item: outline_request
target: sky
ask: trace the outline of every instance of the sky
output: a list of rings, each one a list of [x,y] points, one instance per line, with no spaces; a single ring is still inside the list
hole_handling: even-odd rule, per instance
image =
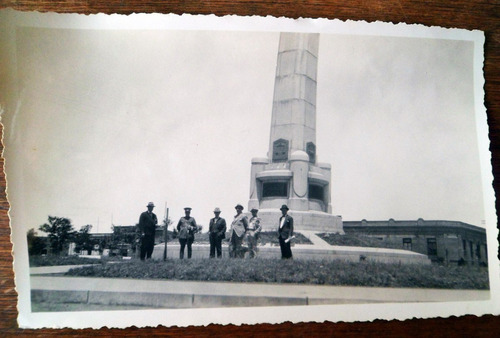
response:
[[[12,221],[27,230],[43,224],[49,215],[70,218],[75,229],[91,223],[93,232],[109,232],[112,225],[134,225],[148,202],[154,201],[159,218],[165,218],[165,205],[174,223],[183,215],[183,207],[189,206],[198,223],[206,227],[215,207],[220,207],[224,218],[232,218],[236,203],[248,205],[251,158],[267,156],[279,33],[275,32],[138,30],[87,30],[20,27],[15,33],[15,62],[9,63],[17,81],[11,81],[2,98],[6,168]],[[317,159],[332,165],[332,212],[346,220],[415,220],[419,218],[461,221],[480,226],[485,218],[474,105],[473,68],[473,43],[469,41],[422,38],[320,34],[317,93]]]

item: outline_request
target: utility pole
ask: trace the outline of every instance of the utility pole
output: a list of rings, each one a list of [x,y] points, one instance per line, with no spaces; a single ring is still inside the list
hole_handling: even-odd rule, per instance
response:
[[[166,261],[167,257],[167,249],[168,231],[168,223],[169,221],[168,216],[169,210],[167,207],[167,202],[165,202],[165,206],[164,231],[164,249],[163,260]]]

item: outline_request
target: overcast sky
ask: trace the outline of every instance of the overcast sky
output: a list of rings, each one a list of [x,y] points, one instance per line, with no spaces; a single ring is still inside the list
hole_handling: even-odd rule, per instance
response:
[[[147,202],[154,201],[158,217],[163,219],[165,202],[175,223],[183,213],[183,206],[193,207],[192,215],[206,228],[214,207],[221,207],[223,217],[232,218],[236,203],[248,205],[251,158],[267,155],[279,33],[206,31],[121,31],[20,28],[15,35],[17,84],[7,92],[16,97],[15,104],[4,104],[4,113],[7,174],[9,195],[16,221],[26,229],[37,228],[51,215],[71,218],[75,229],[91,223],[94,232],[110,231],[111,223],[118,225],[135,225]],[[480,226],[484,216],[473,94],[473,43],[468,41],[415,38],[320,34],[317,97],[317,156],[319,161],[332,164],[332,190],[333,212],[347,220],[428,219],[457,220]]]

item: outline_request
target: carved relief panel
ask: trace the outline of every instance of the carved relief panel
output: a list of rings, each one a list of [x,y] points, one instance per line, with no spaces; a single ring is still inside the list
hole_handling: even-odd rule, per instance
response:
[[[287,161],[288,159],[288,153],[289,141],[284,139],[279,139],[273,142],[273,154],[272,161],[275,162],[280,162]]]

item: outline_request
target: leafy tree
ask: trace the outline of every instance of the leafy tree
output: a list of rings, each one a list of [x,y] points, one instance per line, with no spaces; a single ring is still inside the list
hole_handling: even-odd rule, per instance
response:
[[[123,244],[133,244],[135,241],[137,235],[136,234],[136,228],[131,226],[130,227],[118,226],[113,226],[112,229],[113,230],[112,241],[113,248],[117,248],[118,245]]]
[[[43,223],[45,224],[39,226],[39,230],[40,230],[48,234],[49,241],[51,250],[53,254],[60,254],[63,250],[65,248],[65,244],[72,238],[74,230],[70,220],[67,218],[51,216],[48,216],[48,223]]]
[[[74,233],[75,251],[78,252],[85,250],[89,251],[93,249],[94,243],[95,242],[92,238],[90,232],[92,225],[86,225],[81,227],[79,231]]]
[[[119,249],[119,254],[125,254],[128,249],[132,249],[135,253],[135,247],[137,243],[136,241],[139,237],[136,231],[137,226],[112,226],[113,233],[107,245],[110,249],[114,250]]]
[[[172,218],[165,218],[164,220],[163,218],[162,224],[163,228],[166,224],[168,226],[172,224],[174,222],[170,219]]]
[[[37,236],[37,232],[32,228],[27,232],[28,252],[30,256],[33,255],[40,255],[46,252],[46,244],[44,238],[39,237]]]
[[[164,218],[162,222],[161,228],[164,232],[166,228],[167,230],[168,238],[172,238],[176,238],[176,231],[175,226],[173,230],[168,230],[169,226],[174,222],[170,219],[172,218]],[[160,242],[163,242],[165,238],[164,239],[164,234],[163,232],[163,237]],[[174,236],[175,234],[175,237]]]

